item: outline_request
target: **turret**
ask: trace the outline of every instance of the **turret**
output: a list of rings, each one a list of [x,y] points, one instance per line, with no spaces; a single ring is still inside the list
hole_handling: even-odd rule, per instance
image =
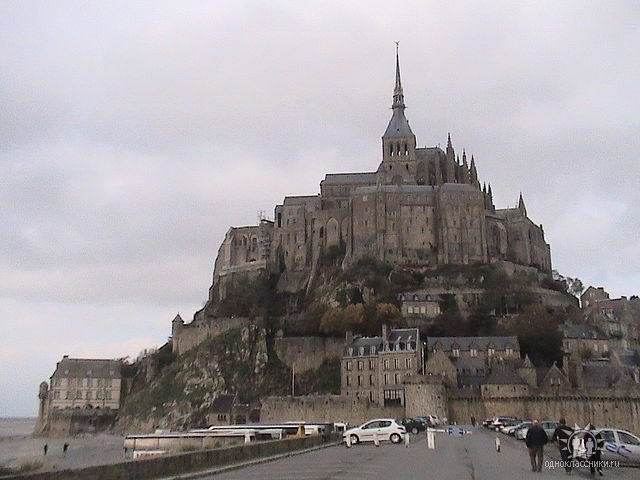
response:
[[[520,193],[518,204],[518,208],[524,216],[527,216],[527,213],[525,204],[523,198],[522,193]]]
[[[455,152],[452,146],[451,136],[449,132],[448,137],[446,151],[446,171],[445,173],[446,177],[445,181],[448,183],[455,183]]]
[[[462,159],[463,160],[462,167],[462,175],[460,181],[460,183],[470,183],[469,170],[469,166],[467,162],[466,153],[464,149]]]
[[[474,156],[472,155],[470,167],[470,183],[478,188],[479,188],[478,176],[474,158]]]

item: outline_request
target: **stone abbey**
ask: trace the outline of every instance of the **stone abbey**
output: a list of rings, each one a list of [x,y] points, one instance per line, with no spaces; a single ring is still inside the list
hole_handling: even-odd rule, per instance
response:
[[[529,220],[522,195],[516,208],[495,209],[491,187],[481,186],[474,157],[468,162],[466,152],[456,155],[450,136],[445,151],[438,147],[417,147],[416,138],[405,115],[405,105],[398,57],[396,53],[395,87],[393,93],[392,116],[382,138],[382,160],[377,170],[372,172],[327,174],[321,183],[319,195],[285,197],[283,203],[275,207],[273,220],[261,220],[259,225],[229,228],[218,253],[209,301],[223,299],[228,281],[237,275],[263,271],[282,272],[280,287],[291,292],[302,290],[313,280],[318,262],[323,253],[334,247],[344,252],[345,265],[365,256],[399,266],[423,267],[456,264],[488,263],[501,260],[534,267],[543,272],[551,272],[550,246],[545,242],[543,228]]]

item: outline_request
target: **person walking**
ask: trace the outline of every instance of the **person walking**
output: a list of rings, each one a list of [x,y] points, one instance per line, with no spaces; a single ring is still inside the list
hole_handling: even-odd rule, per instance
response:
[[[67,456],[66,455],[69,445],[68,443],[64,443],[63,448],[63,456]]]
[[[44,452],[44,456],[46,456],[48,451],[48,444],[45,444],[43,448]]]
[[[549,441],[545,431],[539,425],[538,420],[533,420],[532,425],[528,430],[526,435],[525,442],[529,452],[532,470],[534,472],[541,472],[543,461],[544,445]]]
[[[603,476],[603,473],[601,461],[601,450],[598,448],[596,439],[594,434],[593,439],[589,439],[594,443],[593,452],[588,459],[590,468],[590,472],[593,476],[596,472],[601,476]],[[595,433],[596,428],[594,424],[589,424],[589,429],[590,433]]]
[[[555,430],[552,436],[552,441],[556,442],[566,474],[570,475],[572,470],[572,461],[567,443],[567,441],[573,432],[572,428],[567,426],[565,418],[560,418],[559,421],[560,425]]]

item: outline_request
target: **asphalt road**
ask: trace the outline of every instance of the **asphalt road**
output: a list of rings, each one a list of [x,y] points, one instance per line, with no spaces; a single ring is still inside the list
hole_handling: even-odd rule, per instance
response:
[[[436,433],[436,450],[427,450],[425,434],[412,438],[413,442],[408,448],[403,445],[393,445],[386,442],[379,447],[369,444],[356,445],[351,448],[343,446],[331,447],[243,468],[207,477],[211,480],[388,480],[418,479],[441,480],[550,479],[567,477],[562,468],[544,468],[541,473],[531,473],[528,453],[523,443],[505,435],[493,433],[481,427],[474,429],[468,427],[473,433],[460,438]],[[605,469],[604,474],[606,478],[627,479],[637,479],[640,470],[629,468]],[[554,445],[546,447],[545,459],[559,458]],[[572,474],[574,478],[593,478],[587,469],[580,469]],[[495,437],[501,439],[501,452],[495,452]]]

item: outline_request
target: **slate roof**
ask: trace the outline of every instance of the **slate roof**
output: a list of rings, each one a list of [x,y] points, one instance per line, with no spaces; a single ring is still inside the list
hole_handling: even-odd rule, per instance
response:
[[[121,378],[121,362],[111,359],[80,359],[64,357],[58,364],[51,378],[83,378],[87,377],[100,378]]]
[[[599,388],[606,388],[610,387],[618,380],[619,376],[618,371],[609,362],[595,361],[591,361],[583,364],[583,380],[586,387]]]
[[[413,341],[417,341],[419,338],[419,330],[416,328],[409,328],[405,329],[391,329],[389,336],[389,342],[395,343],[399,341],[405,342]]]
[[[509,345],[514,348],[518,347],[518,341],[516,336],[508,336],[504,337],[492,336],[486,336],[484,337],[427,337],[427,344],[430,350],[438,342],[442,344],[445,349],[451,349],[451,347],[455,342],[462,349],[468,349],[473,343],[477,348],[485,349],[489,344],[493,344],[496,349],[503,350]]]
[[[218,395],[214,401],[212,402],[211,409],[214,413],[231,413],[235,402],[235,395],[224,394],[222,395]]]
[[[453,360],[456,367],[460,372],[465,369],[471,371],[470,375],[471,374],[475,374],[476,370],[486,371],[487,368],[485,362],[482,358],[474,357],[461,357]],[[464,373],[461,374],[465,375]]]
[[[392,116],[383,137],[393,138],[398,137],[409,137],[414,135],[409,125],[409,123],[404,113],[404,108],[394,108]]]
[[[396,297],[402,301],[426,301],[439,302],[443,301],[442,297],[436,294],[409,293],[401,293]]]
[[[444,151],[440,148],[436,146],[437,147],[426,147],[416,148],[416,155],[418,159],[422,159],[436,157],[440,155],[445,155]]]
[[[285,197],[283,204],[286,205],[303,205],[319,199],[318,195],[310,195],[308,196],[289,196]]]
[[[356,183],[375,184],[377,176],[376,172],[361,172],[359,173],[344,173],[326,174],[325,176],[324,183],[329,184],[351,184]]]
[[[506,385],[527,384],[513,369],[506,367],[499,366],[493,369],[493,370],[486,378],[483,383],[493,385]]]
[[[640,367],[640,352],[637,350],[617,349],[613,352],[619,360],[622,365],[626,367]]]
[[[594,326],[583,324],[572,324],[564,323],[559,325],[559,329],[563,334],[564,338],[571,339],[591,339],[606,340],[610,338],[600,329]]]

